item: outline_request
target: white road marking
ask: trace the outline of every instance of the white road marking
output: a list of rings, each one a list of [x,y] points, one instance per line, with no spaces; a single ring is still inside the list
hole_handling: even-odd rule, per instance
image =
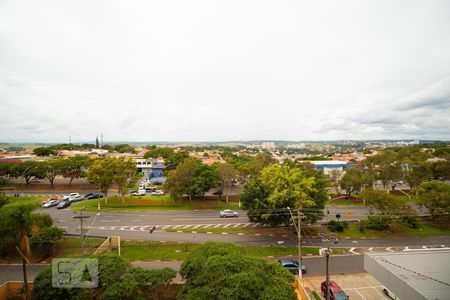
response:
[[[242,227],[248,227],[246,226],[253,224],[251,223],[247,223]]]
[[[129,226],[123,226],[119,228],[121,229],[119,230],[124,230],[128,227],[131,227]]]
[[[371,247],[367,250],[370,252],[374,251],[373,250],[373,247]]]
[[[143,231],[147,230],[144,228],[148,228],[151,226],[143,226],[139,229],[142,231]]]
[[[173,227],[175,229],[181,227],[183,225],[177,225]]]
[[[251,227],[257,227],[258,225],[259,224],[255,224]]]
[[[140,222],[144,220],[142,220],[131,220],[134,222]]]
[[[351,253],[357,255],[359,255],[359,253],[353,251],[357,248],[352,247],[354,248],[350,248],[349,251]]]
[[[227,224],[222,228],[226,228],[230,226],[231,225],[233,224]]]
[[[100,222],[105,222],[103,223],[108,222],[122,222],[119,220],[100,220]]]
[[[241,226],[241,223],[237,223],[237,224],[233,226],[235,228],[239,226],[240,224]]]
[[[182,229],[188,228],[193,225],[187,225],[181,228],[184,228]]]
[[[214,228],[216,228],[222,226],[222,224],[218,224],[213,227]]]
[[[364,298],[363,299],[363,300],[367,300],[367,298],[366,298],[356,289],[354,289],[356,293],[360,295],[360,297]]]
[[[387,246],[386,251],[394,252],[392,249],[392,247],[388,247]]]
[[[192,228],[195,229],[203,225],[200,225],[202,224],[198,225],[197,225]]]
[[[207,228],[211,226],[212,225],[214,224],[206,224],[208,225],[204,225],[203,228]]]

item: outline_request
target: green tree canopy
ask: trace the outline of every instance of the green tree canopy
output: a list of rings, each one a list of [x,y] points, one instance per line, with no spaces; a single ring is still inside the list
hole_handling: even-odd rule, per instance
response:
[[[372,186],[373,182],[373,177],[371,176],[361,169],[357,167],[352,167],[346,169],[345,173],[340,181],[340,186],[346,190],[348,197],[352,194],[361,192],[364,186]]]
[[[410,206],[404,201],[391,195],[384,191],[375,190],[371,189],[365,189],[361,195],[361,199],[362,199],[366,202],[364,203],[377,213],[383,215],[410,215],[415,213]]]
[[[149,149],[146,153],[145,152],[144,158],[161,158],[159,157],[166,159],[174,155],[175,155],[174,149],[170,147],[157,147]]]
[[[73,156],[75,157],[70,157],[66,159],[62,162],[61,171],[64,177],[69,178],[70,178],[70,180],[69,184],[71,184],[74,179],[77,178],[83,178],[87,176],[87,172],[89,168],[89,167],[92,163],[92,161],[89,157],[83,156]]]
[[[428,209],[433,219],[435,219],[441,216],[448,219],[448,215],[447,215],[450,211],[450,185],[444,182],[432,181],[428,182],[425,182],[420,185],[418,189],[418,199],[420,204]]]
[[[94,183],[96,187],[100,192],[104,194],[105,198],[105,202],[107,203],[108,190],[113,183],[115,179],[114,175],[113,163],[113,159],[108,157],[100,158],[94,160],[94,161],[90,167],[87,175],[89,180]]]
[[[47,156],[56,155],[57,153],[50,147],[38,147],[33,150],[33,153],[38,156]]]
[[[239,299],[243,300],[248,299],[296,299],[296,295],[293,288],[289,283],[295,279],[291,274],[277,262],[269,263],[264,260],[248,257],[240,254],[239,249],[235,245],[227,243],[212,243],[210,242],[203,245],[192,252],[184,262],[181,268],[180,273],[186,281],[179,294],[179,299],[205,300],[214,299],[221,299],[226,300]]]
[[[289,216],[280,213],[280,210],[284,210],[288,207],[293,208],[297,208],[314,207],[316,204],[312,197],[316,191],[314,187],[315,179],[313,176],[305,176],[305,172],[298,167],[272,165],[262,170],[259,176],[249,181],[245,186],[241,199],[243,206],[247,211],[247,213],[252,221],[274,225],[289,222]]]
[[[161,299],[161,292],[158,290],[163,286],[169,284],[176,277],[176,272],[168,268],[151,270],[145,270],[141,268],[131,268],[126,260],[116,255],[107,254],[98,256],[99,285],[96,289],[90,288],[56,288],[52,286],[52,271],[50,267],[40,272],[34,280],[32,295],[32,299],[40,300],[61,299],[145,299],[156,300]]]
[[[167,175],[167,178],[163,186],[164,190],[168,191],[173,199],[180,199],[183,195],[188,194],[191,200],[192,194],[190,190],[197,169],[202,163],[196,159],[192,158],[185,158],[183,162],[178,165],[175,170],[170,171]]]

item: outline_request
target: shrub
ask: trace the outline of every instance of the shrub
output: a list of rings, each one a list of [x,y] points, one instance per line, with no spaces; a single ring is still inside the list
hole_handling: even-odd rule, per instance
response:
[[[379,230],[388,230],[392,221],[392,217],[381,215],[377,216],[369,216],[367,220],[361,222],[362,226],[364,226],[368,229]]]
[[[343,232],[347,227],[348,229],[348,223],[346,222],[340,222],[333,220],[332,220],[328,223],[328,227],[330,231],[335,232]]]

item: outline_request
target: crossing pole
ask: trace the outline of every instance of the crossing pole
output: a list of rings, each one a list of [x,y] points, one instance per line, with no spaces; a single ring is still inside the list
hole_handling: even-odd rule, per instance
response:
[[[84,254],[84,231],[85,229],[83,227],[83,219],[91,217],[83,214],[85,207],[84,207],[80,209],[79,215],[73,216],[74,219],[79,219],[80,223],[80,248],[81,254]]]

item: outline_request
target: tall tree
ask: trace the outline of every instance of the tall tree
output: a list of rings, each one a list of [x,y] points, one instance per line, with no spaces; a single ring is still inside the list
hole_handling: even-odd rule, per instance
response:
[[[402,177],[401,161],[397,157],[397,153],[391,150],[385,150],[377,154],[366,159],[363,163],[369,171],[376,179],[381,181],[385,190],[386,190],[393,181],[399,181]]]
[[[33,153],[38,156],[47,156],[56,155],[56,153],[52,148],[48,147],[38,147],[33,150]]]
[[[448,213],[450,213],[450,185],[444,182],[431,181],[429,182],[425,182],[420,185],[418,189],[418,198],[420,204],[428,209],[433,219],[435,219],[441,216],[448,219]]]
[[[345,173],[340,181],[340,186],[346,190],[348,196],[356,192],[361,192],[364,186],[371,186],[373,182],[372,177],[365,172],[359,168],[355,167],[351,167],[346,169]]]
[[[14,164],[11,168],[11,171],[13,175],[13,177],[21,177],[25,180],[27,185],[29,184],[32,177],[44,178],[46,176],[45,175],[41,166],[42,162],[36,161],[28,160],[21,163]]]
[[[72,181],[76,178],[83,178],[87,176],[87,171],[92,162],[92,161],[89,157],[83,156],[73,156],[75,157],[70,157],[66,159],[62,162],[62,168],[61,170],[64,177],[69,178],[70,178],[69,185],[71,185]]]
[[[175,170],[170,171],[167,176],[167,178],[163,186],[164,190],[169,191],[170,195],[175,199],[181,198],[184,194],[188,194],[191,201],[192,199],[192,195],[189,191],[196,171],[200,163],[198,160],[191,158],[186,158],[183,162],[178,165]]]
[[[226,201],[228,204],[229,198],[229,191],[237,174],[236,170],[235,170],[231,164],[227,163],[223,164],[219,164],[217,167],[219,177],[221,182],[221,186],[224,188]]]
[[[284,214],[280,214],[280,210],[284,210],[288,207],[301,209],[301,208],[314,206],[315,202],[311,196],[315,179],[314,177],[306,177],[300,168],[296,167],[273,165],[262,170],[259,176],[250,180],[245,186],[241,199],[243,206],[247,211],[248,215],[252,221],[274,225],[278,225],[282,223],[289,224],[289,217]]]
[[[122,157],[114,158],[112,159],[111,168],[112,166],[114,177],[113,175],[114,181],[118,187],[118,192],[123,204],[125,201],[125,196],[127,192],[129,187],[134,183],[136,171],[137,171],[135,163],[132,159],[121,156]]]
[[[216,168],[201,163],[198,164],[193,176],[191,183],[188,188],[187,192],[190,197],[204,197],[205,193],[209,191],[210,189],[220,187],[220,179]]]
[[[2,240],[8,239],[12,240],[16,249],[22,260],[22,267],[24,282],[24,288],[28,296],[28,291],[27,264],[30,264],[31,249],[30,248],[30,238],[29,238],[31,222],[31,215],[32,207],[23,205],[9,206],[7,205],[2,207],[0,211],[2,216],[0,220],[0,235]]]
[[[54,186],[54,181],[56,177],[57,176],[61,174],[62,174],[64,162],[64,159],[63,159],[59,157],[56,157],[49,160],[41,162],[42,171],[44,175],[44,177],[48,179],[52,187]]]
[[[94,182],[96,187],[100,192],[104,194],[105,199],[105,203],[108,203],[108,191],[111,186],[114,182],[115,178],[114,175],[113,162],[112,158],[107,157],[103,158],[99,158],[94,161],[91,166],[88,172],[88,180]]]

